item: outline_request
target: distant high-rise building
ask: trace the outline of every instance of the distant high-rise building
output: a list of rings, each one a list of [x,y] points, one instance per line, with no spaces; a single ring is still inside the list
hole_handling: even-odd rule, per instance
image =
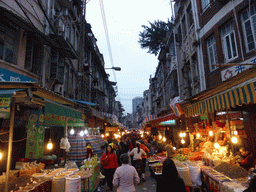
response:
[[[135,113],[137,106],[141,105],[143,101],[143,97],[135,97],[132,101],[132,112]]]

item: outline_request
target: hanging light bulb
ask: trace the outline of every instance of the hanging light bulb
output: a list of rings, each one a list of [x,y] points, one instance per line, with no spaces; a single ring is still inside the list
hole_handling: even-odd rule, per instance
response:
[[[104,138],[104,134],[101,134],[101,137]]]
[[[109,133],[106,133],[106,136],[109,136]]]
[[[236,144],[238,141],[237,137],[232,137],[231,139],[232,143]]]
[[[159,135],[159,139],[161,140],[162,139],[162,135]]]
[[[183,133],[183,137],[186,137],[186,133],[184,131]]]
[[[197,133],[196,136],[198,139],[200,137],[200,133]]]
[[[53,144],[51,140],[51,139],[50,137],[48,144],[47,145],[47,149],[51,150],[53,148]]]
[[[209,135],[212,136],[213,136],[213,131],[209,131]]]
[[[2,151],[0,149],[0,161],[2,159],[3,155]]]
[[[86,135],[88,134],[88,130],[86,128],[84,131],[85,136]]]
[[[179,135],[181,136],[179,137],[183,137],[183,133],[181,131]]]
[[[234,131],[234,135],[238,135],[238,132],[236,131]]]
[[[75,132],[75,129],[74,131],[73,126],[71,130],[70,129],[70,133],[72,136]]]
[[[217,150],[220,146],[219,143],[215,142],[217,143],[214,143],[214,146]]]
[[[185,144],[185,140],[183,138],[181,141],[182,144]]]
[[[82,136],[84,136],[84,131],[80,131],[79,135]]]
[[[166,140],[165,136],[164,138],[163,136],[163,142],[167,141]]]

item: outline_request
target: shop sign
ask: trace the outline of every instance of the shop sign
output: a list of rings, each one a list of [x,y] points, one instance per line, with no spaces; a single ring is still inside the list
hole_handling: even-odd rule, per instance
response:
[[[242,72],[249,69],[250,68],[256,66],[254,65],[235,65],[237,66],[233,66],[221,71],[222,82],[223,81],[224,81],[232,77],[233,77]],[[256,64],[256,56],[255,58],[242,62],[241,64],[245,63],[249,63]]]
[[[3,119],[9,118],[10,112],[10,105],[12,97],[12,95],[0,95],[0,118],[5,118]]]
[[[203,114],[199,116],[201,117],[200,118],[201,120],[208,119],[208,115],[207,114]]]
[[[118,131],[118,127],[106,127],[106,132],[117,132]]]
[[[44,141],[45,130],[44,121],[44,115],[42,110],[40,109],[36,109],[34,110],[30,110],[28,125],[27,139],[26,148],[26,158],[41,158],[43,157]]]
[[[0,68],[0,82],[37,82],[36,80],[25,76],[19,74],[11,71]]]

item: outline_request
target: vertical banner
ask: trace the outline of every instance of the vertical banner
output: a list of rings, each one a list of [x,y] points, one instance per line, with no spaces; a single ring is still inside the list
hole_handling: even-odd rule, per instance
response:
[[[0,118],[4,118],[5,119],[9,118],[10,114],[10,105],[12,97],[12,95],[0,95]]]
[[[43,157],[44,139],[45,132],[44,123],[44,115],[42,110],[40,109],[35,109],[30,111],[28,125],[27,139],[26,150],[26,158],[38,158]]]

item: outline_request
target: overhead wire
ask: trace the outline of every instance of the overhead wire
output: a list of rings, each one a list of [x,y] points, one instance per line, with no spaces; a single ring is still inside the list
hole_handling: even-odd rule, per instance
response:
[[[108,49],[111,65],[113,67],[114,67],[113,56],[112,57],[112,52],[110,44],[110,40],[108,32],[106,17],[104,7],[103,0],[99,0],[100,5],[101,13],[104,29],[107,42]],[[117,82],[115,71],[116,70],[113,70],[113,74],[115,82]],[[118,98],[119,102],[120,101],[120,97],[118,93],[118,88],[116,84],[116,90]]]

